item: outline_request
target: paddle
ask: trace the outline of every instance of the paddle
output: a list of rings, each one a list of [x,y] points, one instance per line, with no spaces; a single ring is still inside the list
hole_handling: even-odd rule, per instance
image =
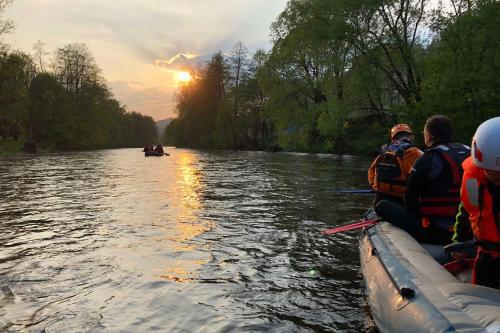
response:
[[[448,254],[449,254],[453,252],[464,252],[472,250],[477,246],[477,242],[472,240],[471,241],[461,242],[457,242],[444,246],[444,251]]]
[[[474,264],[475,260],[476,259],[472,259],[468,258],[467,259],[455,260],[447,263],[442,266],[452,274],[455,275],[469,268],[472,268]]]
[[[337,227],[334,228],[321,231],[322,234],[329,235],[346,231],[359,229],[365,227],[366,227],[374,225],[380,221],[380,219],[374,219],[370,220],[360,220],[357,222],[350,224]]]
[[[329,189],[328,192],[335,193],[356,194],[371,194],[375,193],[374,190],[370,189],[337,189],[333,188],[335,189]]]

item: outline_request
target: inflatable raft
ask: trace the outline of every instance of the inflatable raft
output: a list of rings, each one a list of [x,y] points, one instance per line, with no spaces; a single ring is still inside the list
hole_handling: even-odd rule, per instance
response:
[[[146,151],[145,153],[145,157],[156,156],[164,156],[165,154],[166,153],[161,153],[154,151]]]
[[[465,283],[442,267],[434,257],[444,258],[445,254],[440,246],[423,246],[416,241],[406,232],[385,222],[383,222],[364,230],[359,242],[361,266],[367,298],[376,325],[380,332],[467,332],[500,333],[500,290]]]

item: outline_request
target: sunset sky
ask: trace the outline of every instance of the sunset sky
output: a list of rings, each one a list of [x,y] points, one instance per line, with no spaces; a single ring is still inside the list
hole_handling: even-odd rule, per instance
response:
[[[15,22],[16,28],[5,40],[15,47],[29,53],[34,53],[33,46],[39,39],[45,44],[46,56],[44,61],[48,64],[54,50],[67,44],[78,42],[87,44],[94,56],[116,98],[131,111],[137,111],[151,116],[156,120],[172,117],[175,104],[174,96],[179,86],[179,69],[183,64],[197,62],[208,58],[216,51],[230,51],[235,43],[241,40],[251,53],[258,48],[269,48],[270,25],[285,7],[287,0],[134,0],[14,0],[14,4],[7,9],[5,16]]]

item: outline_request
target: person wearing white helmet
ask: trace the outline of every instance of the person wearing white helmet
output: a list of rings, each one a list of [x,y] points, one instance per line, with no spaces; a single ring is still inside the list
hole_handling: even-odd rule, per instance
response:
[[[406,124],[397,124],[390,130],[390,136],[391,142],[383,146],[379,154],[372,163],[368,171],[368,179],[370,186],[374,189],[376,194],[374,202],[374,206],[381,200],[389,200],[403,206],[404,204],[403,199],[406,189],[407,181],[412,167],[415,162],[423,153],[422,151],[413,145],[413,141],[414,135],[412,129]]]
[[[474,262],[472,283],[500,289],[500,116],[486,121],[479,126],[472,140],[472,156],[463,162],[464,173],[461,190],[461,204],[456,219],[453,242],[466,241],[474,237],[478,248],[475,264]],[[454,257],[460,257],[464,254],[453,253]]]

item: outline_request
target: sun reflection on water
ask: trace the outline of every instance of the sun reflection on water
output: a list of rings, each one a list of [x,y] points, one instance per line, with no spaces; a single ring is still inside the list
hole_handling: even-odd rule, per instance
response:
[[[178,166],[176,169],[176,183],[178,191],[178,210],[176,216],[177,226],[176,230],[180,239],[183,240],[191,239],[213,228],[213,222],[204,220],[200,220],[200,214],[203,208],[200,198],[200,193],[205,186],[203,182],[202,173],[196,160],[194,155],[189,152],[183,152],[178,158]]]
[[[170,193],[169,199],[171,208],[175,207],[175,213],[172,217],[168,231],[162,240],[172,242],[171,247],[177,254],[176,258],[160,269],[159,278],[182,283],[196,280],[196,271],[209,261],[208,255],[206,249],[199,247],[205,247],[208,245],[202,245],[191,242],[196,237],[213,229],[214,225],[213,221],[206,220],[200,217],[203,209],[203,204],[201,200],[201,193],[205,186],[203,179],[203,175],[198,161],[193,153],[186,151],[176,156],[175,179],[175,191]],[[182,252],[186,256],[183,260]],[[198,258],[193,258],[193,253]]]

